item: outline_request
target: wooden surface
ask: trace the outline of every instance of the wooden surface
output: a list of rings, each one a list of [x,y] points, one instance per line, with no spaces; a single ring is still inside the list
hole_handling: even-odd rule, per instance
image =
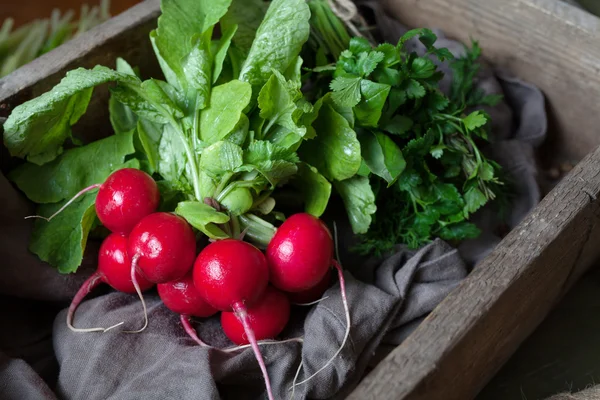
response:
[[[466,278],[464,282],[441,303],[405,342],[395,350],[369,374],[349,398],[354,399],[426,399],[465,400],[473,398],[484,385],[542,320],[564,292],[572,271],[582,270],[597,258],[600,248],[597,244],[592,258],[580,257],[583,249],[593,232],[598,230],[600,203],[600,148],[580,163],[500,245]]]
[[[548,99],[548,108],[552,115],[549,125],[552,130],[544,152],[552,157],[559,155],[566,159],[578,159],[599,143],[600,113],[598,109],[600,102],[600,19],[585,11],[557,0],[383,0],[390,12],[409,26],[442,28],[449,36],[468,43],[471,37],[477,39],[482,47],[484,56],[492,61],[495,66],[508,69],[518,76],[542,88]]]
[[[597,225],[600,189],[600,149],[575,168],[544,200],[522,224],[506,237],[500,245],[429,317],[418,329],[362,382],[350,398],[357,399],[469,399],[473,397],[540,322],[565,291],[597,258],[600,251],[600,230]],[[395,11],[416,26],[436,26],[447,30],[453,36],[466,41],[470,35],[479,39],[487,56],[494,62],[539,85],[548,97],[555,138],[552,156],[578,159],[600,143],[595,125],[600,126],[600,113],[597,109],[600,91],[600,55],[594,35],[598,35],[598,21],[589,19],[588,14],[551,0],[452,0],[396,0]],[[8,115],[12,107],[49,89],[59,81],[66,71],[77,66],[114,65],[115,57],[120,56],[141,67],[143,76],[155,75],[158,70],[149,45],[148,33],[155,25],[159,0],[146,0],[102,26],[29,64],[0,81],[0,117]],[[105,91],[99,90],[86,115],[75,127],[75,131],[96,129],[100,132],[108,123]],[[581,62],[571,62],[573,56],[582,58]]]

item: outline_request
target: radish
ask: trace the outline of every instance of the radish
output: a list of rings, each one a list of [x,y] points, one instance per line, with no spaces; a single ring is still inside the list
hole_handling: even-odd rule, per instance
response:
[[[307,213],[297,213],[289,217],[277,230],[267,247],[266,254],[271,281],[274,286],[286,292],[301,292],[314,287],[319,284],[331,267],[333,256],[333,242],[331,233],[325,224],[319,219]]]
[[[325,292],[329,287],[331,283],[331,273],[327,272],[318,284],[311,288],[301,292],[293,292],[287,293],[288,298],[293,304],[300,305],[311,305],[320,300]]]
[[[156,212],[145,217],[134,227],[129,236],[128,245],[128,251],[132,258],[130,273],[133,284],[142,302],[144,313],[144,326],[136,332],[142,332],[148,325],[147,309],[137,279],[138,273],[151,282],[159,284],[183,278],[190,270],[193,264],[196,252],[196,239],[192,229],[185,219],[174,214],[165,212]]]
[[[157,184],[148,174],[143,171],[131,168],[123,168],[112,173],[100,187],[95,203],[96,212],[102,224],[111,231],[129,233],[142,218],[156,211],[159,204],[160,196]]]
[[[249,324],[254,333],[256,340],[273,339],[282,332],[289,320],[290,314],[290,303],[285,294],[269,285],[260,299],[247,309]],[[244,326],[233,312],[222,312],[221,317],[221,324],[224,332],[230,340],[236,344],[241,345],[250,343],[245,335]]]
[[[166,307],[176,313],[188,316],[203,317],[209,317],[219,312],[207,303],[200,295],[194,285],[191,270],[186,276],[178,280],[162,283],[157,285],[157,289],[159,296]]]
[[[332,266],[337,269],[340,285],[342,301],[344,307],[347,324],[345,334],[341,345],[327,363],[309,377],[298,383],[294,381],[291,390],[296,386],[307,382],[327,367],[342,350],[350,334],[350,315],[345,288],[345,282],[342,269],[338,262],[333,258],[334,246],[332,235],[326,225],[319,219],[308,213],[297,213],[287,218],[277,230],[267,247],[266,254],[271,282],[276,287],[287,292],[304,292],[319,285]]]
[[[129,233],[136,224],[144,217],[154,212],[158,208],[160,197],[158,186],[151,176],[140,170],[132,168],[123,168],[114,172],[101,184],[95,184],[83,189],[79,192],[50,217],[30,216],[25,218],[42,218],[49,221],[61,212],[80,196],[94,189],[99,189],[95,203],[96,214],[103,225],[112,232]]]
[[[98,270],[88,278],[77,292],[70,305],[67,315],[67,325],[72,331],[79,332],[84,332],[107,331],[124,323],[122,322],[107,328],[74,328],[72,322],[75,311],[85,296],[101,283],[105,283],[117,290],[124,293],[137,293],[130,275],[130,271],[131,259],[128,254],[127,249],[128,239],[126,235],[119,233],[112,233],[104,239],[99,251],[98,260]],[[151,288],[154,284],[148,281],[138,274],[137,279],[141,291],[143,291]]]
[[[264,256],[261,251],[249,243],[234,239],[225,239],[211,243],[202,250],[195,261],[193,275],[195,285],[205,300],[220,311],[229,312],[233,311],[242,324],[247,337],[254,352],[264,378],[267,392],[269,399],[273,399],[272,389],[264,361],[259,349],[255,335],[250,322],[247,307],[258,301],[267,288],[269,277],[269,270]]]
[[[196,251],[196,240],[194,232],[185,219],[172,213],[162,212],[156,212],[145,217],[134,227],[129,236],[128,250],[134,261],[132,268],[137,267],[143,276],[150,281],[158,284],[181,279],[189,272],[194,262]]]

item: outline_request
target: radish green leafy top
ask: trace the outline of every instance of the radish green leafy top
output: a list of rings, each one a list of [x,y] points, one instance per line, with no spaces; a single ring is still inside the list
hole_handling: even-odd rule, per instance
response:
[[[391,242],[404,241],[416,247],[435,235],[460,239],[477,233],[465,219],[497,193],[499,167],[479,153],[474,138],[484,138],[487,116],[480,111],[464,116],[464,107],[491,100],[472,90],[474,59],[462,64],[450,99],[440,93],[436,86],[441,74],[430,59],[403,52],[403,43],[417,34],[433,56],[449,57],[447,50],[433,48],[434,35],[428,30],[411,31],[396,45],[384,44],[374,47],[364,39],[351,38],[323,0],[273,0],[267,7],[260,1],[222,0],[162,0],[158,27],[149,36],[165,79],[144,79],[123,58],[116,61],[116,71],[103,66],[72,70],[50,91],[17,107],[4,124],[4,142],[12,155],[28,160],[9,175],[33,202],[40,203],[38,214],[48,216],[85,186],[101,183],[111,172],[125,165],[143,169],[154,177],[161,191],[161,209],[182,215],[194,228],[213,239],[239,235],[242,229],[258,245],[266,245],[275,221],[285,218],[275,199],[284,198],[287,190],[300,195],[305,211],[321,217],[333,193],[343,198],[354,233],[364,234],[363,251],[376,252],[388,249]],[[96,194],[87,194],[49,222],[37,220],[30,249],[62,272],[74,272],[81,261],[88,235],[98,224],[92,205]],[[72,135],[71,128],[85,112],[95,86],[111,82],[110,119],[115,135],[84,145]],[[213,33],[218,23],[221,34],[217,39]]]

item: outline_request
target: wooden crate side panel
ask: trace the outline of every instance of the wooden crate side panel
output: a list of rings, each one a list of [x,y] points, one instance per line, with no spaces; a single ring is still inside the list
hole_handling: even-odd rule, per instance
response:
[[[598,110],[600,102],[600,49],[598,42],[600,35],[600,18],[560,1],[545,0],[383,0],[390,13],[409,26],[441,28],[448,36],[469,44],[471,38],[477,39],[482,47],[484,56],[497,67],[508,70],[517,76],[540,87],[547,96],[551,133],[546,145],[546,153],[554,156],[558,153],[562,158],[578,160],[600,143],[600,114]]]
[[[506,237],[503,241],[458,288],[445,299],[404,343],[393,351],[357,388],[349,399],[449,399],[464,400],[473,398],[483,386],[541,321],[564,292],[572,271],[576,270],[579,263],[588,264],[600,254],[600,246],[595,246],[594,254],[587,253],[585,259],[581,257],[585,245],[600,229],[598,212],[600,208],[600,148],[583,160],[541,203],[525,220]]]

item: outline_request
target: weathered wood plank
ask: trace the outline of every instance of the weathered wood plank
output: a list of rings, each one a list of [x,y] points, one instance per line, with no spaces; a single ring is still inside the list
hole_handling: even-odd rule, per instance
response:
[[[600,114],[597,110],[600,103],[600,51],[598,44],[600,36],[600,19],[583,10],[560,1],[550,0],[383,0],[391,14],[409,26],[441,28],[447,35],[467,43],[473,38],[479,41],[483,49],[483,53],[496,67],[505,68],[521,78],[539,86],[547,97],[551,119],[549,125],[552,131],[544,152],[554,159],[558,154],[561,158],[577,160],[598,144],[598,128],[600,124]]]
[[[466,400],[474,397],[490,378],[543,319],[562,294],[572,271],[585,269],[600,253],[599,245],[582,257],[582,251],[592,235],[597,235],[599,230],[600,190],[600,148],[587,157],[556,187],[525,220],[506,237],[503,241],[456,290],[447,297],[403,344],[394,350],[357,388],[349,399],[425,399]]]

